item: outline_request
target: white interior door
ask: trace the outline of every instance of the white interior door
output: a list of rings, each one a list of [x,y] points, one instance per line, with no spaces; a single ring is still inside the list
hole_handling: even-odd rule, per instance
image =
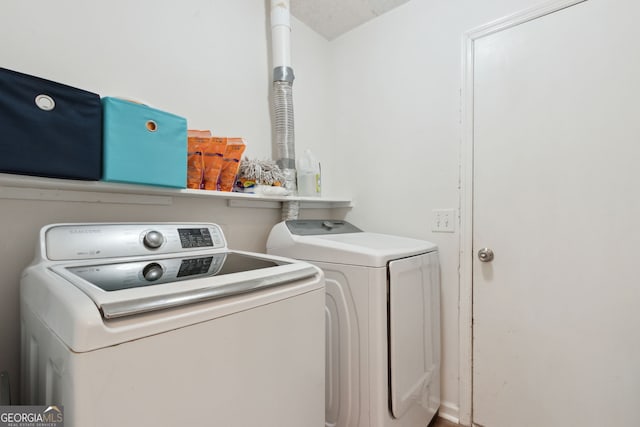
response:
[[[486,427],[597,426],[640,426],[640,281],[640,58],[640,2],[636,0],[590,0],[475,40],[474,44],[473,167],[473,421]],[[491,248],[496,256],[492,262],[481,262],[475,254],[482,247]]]

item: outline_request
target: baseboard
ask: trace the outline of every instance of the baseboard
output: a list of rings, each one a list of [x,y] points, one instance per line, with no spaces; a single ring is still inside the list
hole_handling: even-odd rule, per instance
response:
[[[441,402],[438,414],[440,417],[448,421],[458,424],[459,422],[459,407],[451,402]]]

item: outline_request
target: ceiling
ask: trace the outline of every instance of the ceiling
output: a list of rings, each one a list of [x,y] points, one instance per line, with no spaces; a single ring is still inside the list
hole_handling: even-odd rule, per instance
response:
[[[333,39],[370,20],[392,9],[405,3],[410,0],[290,0],[290,6],[292,15],[329,40]]]

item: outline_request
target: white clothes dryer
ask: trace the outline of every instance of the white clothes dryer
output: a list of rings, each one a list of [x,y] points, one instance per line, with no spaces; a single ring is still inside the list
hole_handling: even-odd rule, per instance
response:
[[[424,427],[431,421],[440,406],[440,272],[437,246],[429,242],[396,236],[365,232],[345,221],[321,220],[291,220],[277,224],[270,233],[267,245],[268,253],[291,257],[313,263],[324,271],[326,282],[326,353],[325,426],[332,427]]]
[[[21,282],[22,362],[22,405],[63,405],[66,427],[210,426],[241,427],[254,426],[287,427],[322,426],[324,418],[324,280],[321,270],[307,263],[279,257],[229,250],[220,226],[207,223],[114,223],[106,224],[55,224],[42,228],[34,263],[24,271]]]

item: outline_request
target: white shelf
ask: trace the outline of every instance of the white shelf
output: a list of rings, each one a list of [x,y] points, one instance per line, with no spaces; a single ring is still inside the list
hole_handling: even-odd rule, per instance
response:
[[[183,197],[210,198],[227,200],[230,207],[268,208],[281,208],[283,202],[300,201],[300,208],[349,208],[353,206],[351,200],[347,199],[320,197],[274,196],[264,196],[252,194],[203,190],[183,189],[176,189],[143,185],[113,183],[100,181],[87,181],[47,178],[0,173],[0,199],[56,200],[93,202],[102,203],[165,204],[172,204],[172,197]]]

